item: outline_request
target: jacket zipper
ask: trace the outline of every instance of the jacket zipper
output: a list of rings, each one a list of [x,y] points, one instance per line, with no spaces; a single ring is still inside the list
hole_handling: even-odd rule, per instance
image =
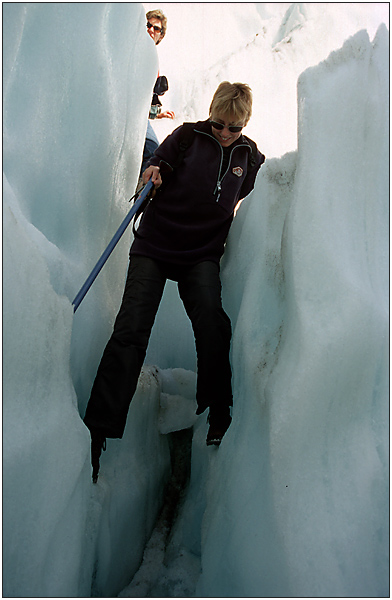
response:
[[[221,157],[218,174],[218,180],[214,191],[214,195],[217,194],[216,202],[218,202],[220,198],[221,192],[222,182],[228,171],[230,167],[231,160],[233,152],[236,148],[243,147],[249,147],[249,145],[244,143],[238,145],[233,148],[230,153],[228,164],[226,171],[219,180],[219,173],[220,175],[223,159],[223,149],[221,145],[217,139],[213,136],[205,132],[195,129],[196,132],[203,134],[209,137],[215,141],[219,145],[221,152]]]

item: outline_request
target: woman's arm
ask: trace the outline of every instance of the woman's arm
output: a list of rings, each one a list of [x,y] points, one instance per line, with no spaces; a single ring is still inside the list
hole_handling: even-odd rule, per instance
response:
[[[180,146],[181,132],[182,126],[177,128],[168,136],[164,140],[155,151],[153,157],[148,161],[148,166],[159,166],[161,159],[170,165],[174,165],[176,161],[180,151]]]
[[[240,201],[244,198],[253,190],[256,176],[261,166],[265,160],[265,156],[261,152],[257,151],[256,164],[252,169],[248,171],[243,184],[240,191]]]

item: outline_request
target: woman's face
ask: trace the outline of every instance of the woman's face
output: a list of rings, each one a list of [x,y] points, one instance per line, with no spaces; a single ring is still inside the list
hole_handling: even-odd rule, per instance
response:
[[[153,39],[155,44],[158,42],[161,36],[161,32],[162,24],[160,20],[156,18],[150,18],[147,23],[147,30],[151,38]],[[159,30],[153,28],[158,26]]]
[[[210,119],[212,122],[212,132],[214,136],[219,142],[223,147],[227,147],[234,143],[241,135],[241,130],[237,132],[232,132],[227,128],[232,126],[244,128],[244,122],[240,122],[232,115],[212,115]],[[214,121],[216,124],[220,124],[224,126],[222,130],[214,127]]]

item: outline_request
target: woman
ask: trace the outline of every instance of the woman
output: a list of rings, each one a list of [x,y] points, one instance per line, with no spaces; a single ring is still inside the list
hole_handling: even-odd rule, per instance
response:
[[[97,479],[100,453],[107,437],[122,437],[130,404],[145,356],[152,327],[167,278],[178,282],[178,290],[193,327],[197,354],[197,415],[209,408],[209,428],[206,445],[219,445],[231,421],[230,408],[232,404],[231,373],[229,358],[231,334],[231,323],[222,306],[219,264],[237,203],[252,190],[257,172],[265,158],[241,132],[250,119],[252,107],[252,92],[246,84],[223,82],[219,86],[211,102],[209,119],[193,125],[191,138],[183,145],[185,124],[168,136],[156,151],[143,175],[144,184],[151,179],[157,190],[144,215],[130,251],[130,264],[122,304],[115,323],[113,333],[105,349],[92,390],[84,421],[91,431],[92,443],[93,481]]]

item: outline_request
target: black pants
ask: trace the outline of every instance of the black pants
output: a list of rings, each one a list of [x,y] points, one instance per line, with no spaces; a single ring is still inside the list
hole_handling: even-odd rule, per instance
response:
[[[130,403],[136,389],[138,379],[145,357],[151,331],[167,279],[177,280],[179,293],[192,324],[196,343],[197,361],[197,401],[200,412],[210,406],[210,413],[217,416],[227,414],[232,403],[231,372],[229,357],[231,334],[231,326],[229,318],[221,306],[221,286],[218,264],[208,260],[191,267],[185,267],[163,263],[146,257],[132,255],[121,306],[114,325],[113,333],[104,351],[93,386],[84,421],[89,429],[98,429],[105,437],[122,438]]]

